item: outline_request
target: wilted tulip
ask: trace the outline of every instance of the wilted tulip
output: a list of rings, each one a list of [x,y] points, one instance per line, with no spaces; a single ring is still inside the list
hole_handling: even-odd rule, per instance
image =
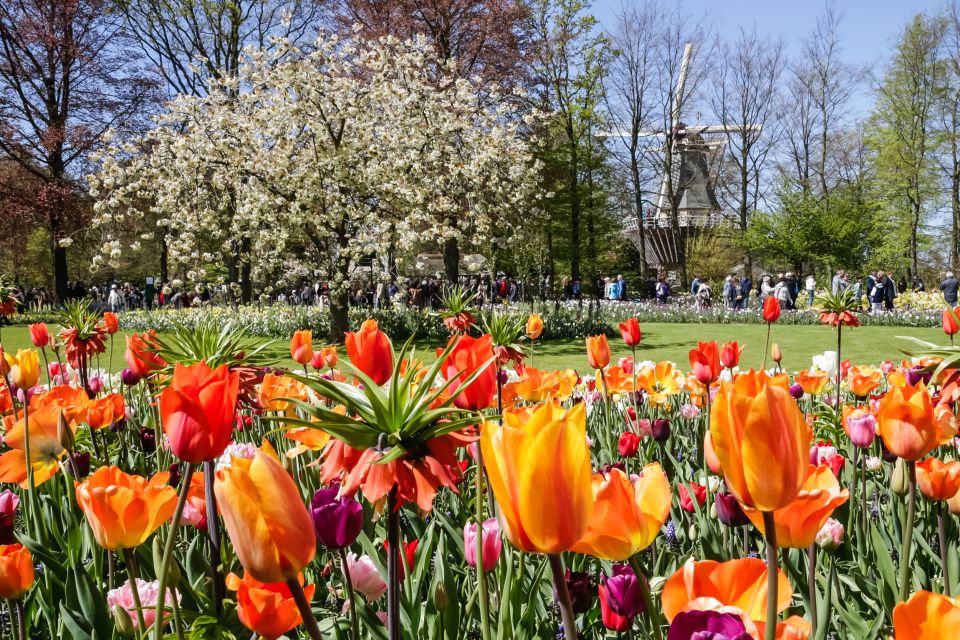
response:
[[[496,566],[501,552],[502,544],[500,527],[496,518],[489,518],[482,525],[482,550],[483,572],[491,572]],[[477,562],[476,552],[477,548],[476,540],[477,530],[477,524],[471,521],[464,525],[464,546],[465,558],[471,567],[476,568]]]
[[[312,498],[310,512],[317,538],[321,544],[330,549],[338,549],[346,547],[354,543],[363,529],[364,520],[363,507],[353,496],[341,496],[339,484],[330,487],[317,490]]]

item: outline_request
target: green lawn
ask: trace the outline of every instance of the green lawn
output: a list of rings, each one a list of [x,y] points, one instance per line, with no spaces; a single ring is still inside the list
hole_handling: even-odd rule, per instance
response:
[[[762,361],[766,329],[765,325],[731,325],[650,323],[643,326],[643,341],[637,359],[672,360],[686,367],[688,362],[688,353],[698,340],[723,342],[733,340],[746,347],[743,353],[741,366],[759,367]],[[928,341],[944,343],[946,337],[939,329],[895,327],[861,327],[844,330],[844,357],[855,363],[877,364],[886,359],[898,360],[904,357],[900,349],[908,348],[913,344],[897,336],[914,336]],[[775,326],[772,332],[772,341],[779,343],[784,356],[783,365],[787,371],[810,367],[811,356],[836,347],[836,332],[826,327],[814,326]],[[573,368],[583,371],[587,366],[583,341],[572,340],[535,343],[534,365],[540,368]],[[26,325],[0,328],[3,347],[9,351],[31,346]],[[610,340],[614,359],[631,353],[618,338]],[[121,332],[116,338],[115,366],[120,367],[125,333]],[[278,352],[286,347],[278,340]]]

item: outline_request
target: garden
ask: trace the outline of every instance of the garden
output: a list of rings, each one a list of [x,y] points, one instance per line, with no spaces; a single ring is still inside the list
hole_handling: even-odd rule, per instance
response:
[[[342,346],[319,343],[306,328],[273,341],[217,316],[166,325],[161,332],[136,326],[142,314],[121,318],[77,302],[41,321],[2,329],[4,342],[26,330],[30,343],[3,353],[0,407],[6,428],[1,464],[0,591],[11,637],[148,638],[604,638],[614,635],[675,639],[942,637],[960,619],[958,525],[960,481],[955,410],[960,394],[960,353],[946,344],[960,329],[957,313],[947,308],[932,341],[901,339],[905,356],[851,361],[864,328],[845,296],[823,296],[815,327],[786,324],[775,299],[763,307],[750,342],[689,341],[683,359],[650,359],[645,327],[633,316],[577,341],[576,361],[561,369],[548,366],[547,314],[495,310],[445,316],[446,338],[427,348],[387,333],[376,318],[363,319]],[[801,368],[784,369],[789,333],[802,329],[825,351]],[[753,368],[740,357],[751,350],[762,362]]]

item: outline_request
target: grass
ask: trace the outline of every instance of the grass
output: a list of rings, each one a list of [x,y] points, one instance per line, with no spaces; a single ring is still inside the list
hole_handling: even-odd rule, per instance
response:
[[[650,323],[643,326],[643,342],[637,353],[638,360],[671,360],[687,368],[689,351],[699,341],[737,341],[744,349],[740,366],[759,368],[762,362],[766,331],[765,325],[730,325]],[[940,344],[946,344],[944,333],[934,328],[890,327],[860,327],[843,329],[843,357],[854,363],[876,365],[887,359],[898,361],[905,357],[902,351],[914,345],[898,336],[911,336]],[[812,355],[836,349],[836,332],[825,326],[779,326],[773,325],[771,341],[779,343],[783,356],[783,368],[789,371],[810,367]],[[535,342],[533,362],[535,367],[548,369],[571,368],[583,371],[588,367],[582,340]],[[0,328],[0,341],[6,350],[14,352],[19,348],[31,347],[28,329],[22,325]],[[113,360],[115,368],[122,367],[125,331],[115,335],[116,353]],[[614,360],[631,354],[618,337],[610,340]],[[286,353],[284,341],[276,340],[276,353]],[[432,346],[417,349],[425,355],[433,352]],[[285,355],[280,366],[295,366]]]

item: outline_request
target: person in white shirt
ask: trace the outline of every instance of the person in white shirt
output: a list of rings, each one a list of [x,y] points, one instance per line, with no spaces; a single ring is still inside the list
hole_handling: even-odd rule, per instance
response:
[[[805,288],[808,295],[808,306],[813,306],[815,296],[816,284],[815,278],[813,274],[810,274],[806,279],[805,284]]]

